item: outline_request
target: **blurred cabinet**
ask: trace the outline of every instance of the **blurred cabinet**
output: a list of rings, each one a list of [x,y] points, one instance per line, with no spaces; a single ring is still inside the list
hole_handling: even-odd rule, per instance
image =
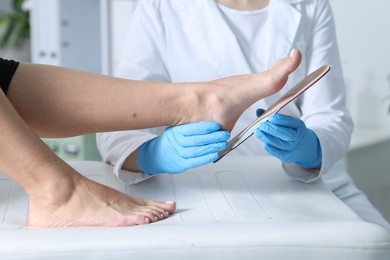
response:
[[[99,73],[101,70],[101,46],[100,41],[101,37],[100,26],[100,2],[96,0],[31,0],[31,37],[32,59],[33,63],[38,63],[62,66]]]
[[[113,69],[119,60],[121,53],[127,29],[132,13],[136,6],[139,0],[28,0],[31,11],[31,38],[32,62],[37,63],[64,66],[99,73],[112,75]]]

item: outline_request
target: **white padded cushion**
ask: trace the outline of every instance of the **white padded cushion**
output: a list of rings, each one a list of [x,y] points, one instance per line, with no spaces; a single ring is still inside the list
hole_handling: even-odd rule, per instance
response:
[[[150,199],[167,200],[175,200],[178,207],[176,213],[168,219],[152,224],[132,227],[114,228],[89,227],[85,228],[60,228],[50,229],[25,227],[28,202],[27,194],[17,185],[4,176],[0,176],[0,259],[160,259],[293,259],[327,259],[390,259],[390,234],[383,228],[377,225],[361,221],[359,217],[330,192],[325,187],[321,180],[311,184],[306,184],[294,181],[285,176],[279,162],[271,158],[255,157],[228,157],[219,162],[195,169],[183,174],[157,176],[137,185],[125,186],[114,177],[111,166],[98,162],[70,162],[73,167],[88,177],[127,193]]]

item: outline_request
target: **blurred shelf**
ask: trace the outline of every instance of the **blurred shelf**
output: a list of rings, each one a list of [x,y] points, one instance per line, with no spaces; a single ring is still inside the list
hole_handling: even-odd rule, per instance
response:
[[[84,160],[101,161],[101,157],[96,146],[96,139],[95,134],[90,134],[86,135],[78,136],[66,138],[44,138],[43,140],[53,152],[63,160]]]

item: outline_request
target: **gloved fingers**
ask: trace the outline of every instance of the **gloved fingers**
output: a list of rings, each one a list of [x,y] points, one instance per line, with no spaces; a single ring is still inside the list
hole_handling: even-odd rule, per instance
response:
[[[229,132],[220,130],[220,131],[213,132],[205,134],[194,135],[190,136],[185,136],[176,134],[174,135],[175,141],[177,144],[183,147],[190,147],[203,146],[205,145],[226,142],[230,139],[230,134]]]
[[[293,128],[276,125],[271,122],[268,122],[268,121],[261,124],[258,129],[259,130],[264,133],[268,135],[272,136],[287,142],[292,142],[292,143],[296,142],[302,138],[300,132]]]
[[[294,142],[286,141],[284,140],[269,134],[259,129],[258,128],[255,132],[255,136],[264,144],[266,144],[270,145],[279,149],[286,150],[290,150],[295,148],[293,147],[297,144]]]
[[[192,123],[171,127],[169,128],[175,131],[175,132],[184,136],[201,135],[206,134],[220,130],[221,128],[220,124],[216,122],[202,121],[200,122]]]
[[[208,164],[214,161],[219,157],[218,152],[214,152],[212,153],[206,153],[203,155],[199,155],[199,154],[195,157],[183,158],[185,157],[176,157],[174,161],[170,161],[169,163],[169,167],[170,168],[165,171],[173,174],[180,173],[184,172],[190,169]]]
[[[181,147],[177,148],[177,151],[180,156],[181,157],[185,159],[190,159],[207,155],[211,154],[216,153],[224,149],[228,146],[228,142],[221,142],[217,143],[213,143],[205,145],[200,146],[188,147]]]
[[[256,113],[257,117],[261,116],[265,111],[266,110],[260,108],[256,110]]]
[[[210,153],[202,156],[191,158],[186,160],[187,164],[191,166],[188,168],[193,168],[198,167],[203,165],[208,164],[214,161],[219,157],[218,153]]]
[[[268,121],[276,125],[290,128],[294,128],[295,129],[304,126],[304,125],[303,121],[297,118],[281,114],[274,114],[268,117]]]
[[[289,151],[283,150],[268,144],[264,143],[262,145],[264,150],[271,155],[277,158],[283,162],[286,163],[293,163],[294,161],[294,155],[293,151]]]

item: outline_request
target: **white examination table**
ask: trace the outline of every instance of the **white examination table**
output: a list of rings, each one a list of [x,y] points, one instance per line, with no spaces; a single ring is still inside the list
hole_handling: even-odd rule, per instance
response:
[[[177,175],[159,175],[140,184],[126,187],[113,176],[111,166],[98,162],[70,162],[73,167],[90,178],[113,187],[126,193],[150,199],[173,200],[177,201],[177,212],[168,219],[152,224],[132,227],[116,228],[91,227],[87,228],[29,228],[25,226],[28,203],[27,195],[20,187],[3,175],[0,175],[0,259],[129,259],[185,259],[273,259],[325,260],[336,259],[373,259],[377,260],[390,259],[390,235],[385,229],[377,225],[361,221],[358,216],[326,189],[321,180],[310,185],[294,181],[284,175],[280,163],[271,158],[237,157],[228,156],[216,164],[212,164]]]

